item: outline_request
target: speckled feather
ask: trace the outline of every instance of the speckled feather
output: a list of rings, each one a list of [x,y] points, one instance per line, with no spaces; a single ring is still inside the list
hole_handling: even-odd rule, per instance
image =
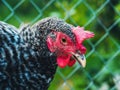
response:
[[[47,18],[40,21],[34,25],[32,26],[29,25],[22,27],[20,33],[14,26],[4,23],[5,22],[0,22],[0,90],[43,90],[47,90],[53,78],[56,71],[57,66],[56,61],[56,56],[48,50],[46,43],[46,38],[49,33],[53,30],[57,31],[61,31],[65,33],[74,39],[73,37],[74,37],[70,29],[71,29],[72,26],[66,23],[62,20],[57,18]]]

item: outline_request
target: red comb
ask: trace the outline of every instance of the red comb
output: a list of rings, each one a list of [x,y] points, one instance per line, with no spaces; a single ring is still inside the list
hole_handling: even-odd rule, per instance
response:
[[[82,44],[83,41],[90,38],[94,37],[94,33],[93,33],[89,31],[84,31],[84,28],[82,27],[78,27],[80,26],[73,28],[73,33],[74,33],[77,40],[79,44]]]
[[[84,31],[84,28],[82,27],[77,26],[79,27],[74,27],[72,30],[72,31],[74,34],[76,39],[76,43],[79,48],[81,52],[81,53],[85,53],[86,52],[86,48],[82,45],[82,42],[87,39],[94,37],[94,33],[89,31]],[[83,49],[83,50],[82,51],[82,49]]]

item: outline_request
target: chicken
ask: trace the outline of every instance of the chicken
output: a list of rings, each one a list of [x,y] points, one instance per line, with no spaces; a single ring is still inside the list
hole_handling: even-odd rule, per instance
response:
[[[81,65],[81,66],[85,67],[86,63],[85,57],[84,55],[86,51],[86,48],[81,44],[84,40],[95,36],[94,35],[93,33],[88,31],[84,31],[84,28],[80,27],[75,27],[69,24],[68,24],[62,20],[54,17],[49,17],[44,19],[43,19],[38,22],[34,25],[32,26],[28,25],[21,27],[21,31],[16,28],[13,26],[8,24],[1,21],[0,24],[0,90],[47,90],[50,84],[50,83],[53,79],[57,66],[63,68],[67,66],[73,66],[77,60]]]

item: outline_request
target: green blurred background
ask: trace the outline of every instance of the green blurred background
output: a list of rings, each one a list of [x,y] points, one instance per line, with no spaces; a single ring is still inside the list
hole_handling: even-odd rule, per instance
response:
[[[19,26],[23,23],[32,23],[32,24],[43,18],[50,16],[55,16],[63,19],[67,22],[77,26],[77,25],[84,26],[86,30],[89,30],[95,33],[95,37],[91,39],[84,42],[84,44],[87,48],[87,54],[86,52],[87,61],[87,65],[84,69],[77,63],[71,68],[67,67],[63,69],[58,68],[55,77],[50,86],[49,90],[120,90],[120,69],[119,71],[120,63],[120,11],[120,0],[0,0],[0,20],[6,22],[15,26],[19,28]]]

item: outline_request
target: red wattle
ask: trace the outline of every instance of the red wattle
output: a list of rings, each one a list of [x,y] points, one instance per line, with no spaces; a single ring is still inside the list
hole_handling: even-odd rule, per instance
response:
[[[69,67],[71,67],[75,64],[76,60],[70,60],[68,64]]]
[[[68,64],[70,60],[70,56],[58,56],[57,59],[57,63],[59,67],[63,68],[68,65]]]

